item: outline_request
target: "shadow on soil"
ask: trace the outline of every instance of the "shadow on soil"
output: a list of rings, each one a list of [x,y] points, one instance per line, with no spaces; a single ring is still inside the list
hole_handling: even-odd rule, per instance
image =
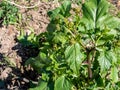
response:
[[[9,75],[9,76],[6,81],[6,84],[4,85],[7,85],[6,88],[7,86],[7,90],[8,88],[9,90],[8,85],[11,87],[12,87],[11,89],[24,90],[29,90],[27,89],[33,87],[37,84],[38,80],[38,77],[41,76],[34,71],[34,70],[29,67],[25,67],[25,62],[28,58],[32,57],[36,57],[34,56],[38,55],[39,51],[37,48],[25,47],[18,43],[16,46],[12,47],[12,51],[13,50],[17,51],[17,55],[21,57],[21,61],[18,61],[17,64],[18,65],[20,66],[18,67],[19,66],[15,67],[10,67],[12,68],[12,72],[13,76]],[[3,56],[1,55],[0,55],[1,58]]]
[[[2,58],[4,58],[2,53],[0,53],[0,61],[4,59]],[[1,44],[0,47],[1,49]]]
[[[0,53],[0,61],[4,59],[2,58],[4,58],[2,53]]]

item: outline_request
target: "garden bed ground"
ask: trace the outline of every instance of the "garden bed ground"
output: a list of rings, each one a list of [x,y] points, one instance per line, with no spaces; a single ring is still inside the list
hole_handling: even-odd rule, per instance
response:
[[[5,26],[1,26],[0,29],[0,89],[5,89],[14,90],[12,89],[19,90],[25,90],[29,88],[27,87],[30,87],[31,82],[36,83],[39,77],[39,75],[35,73],[32,69],[28,67],[24,67],[24,63],[29,57],[34,56],[35,56],[37,52],[38,54],[37,50],[33,49],[30,47],[24,48],[26,47],[24,47],[16,41],[16,37],[18,36],[21,29],[24,29],[27,34],[31,33],[30,28],[33,28],[36,34],[40,33],[45,31],[47,26],[49,22],[49,19],[47,15],[47,11],[51,9],[53,9],[59,5],[58,3],[48,2],[50,3],[45,3],[41,2],[39,6],[37,8],[33,9],[20,9],[20,13],[22,13],[23,20],[22,18],[22,20],[19,24],[15,25],[10,25],[6,27]],[[108,0],[111,1],[119,10],[120,8],[120,1],[118,0]],[[114,13],[118,12],[117,8],[114,12]],[[21,4],[22,6],[22,3],[26,3],[25,2],[21,2]],[[36,2],[34,0],[32,1]],[[37,3],[37,0],[36,1]]]

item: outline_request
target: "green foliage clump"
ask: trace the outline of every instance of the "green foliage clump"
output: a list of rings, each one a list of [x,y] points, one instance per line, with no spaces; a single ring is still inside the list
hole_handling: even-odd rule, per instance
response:
[[[80,12],[75,11],[75,15],[70,14],[71,6],[71,2],[67,1],[66,1],[59,7],[55,9],[48,12],[48,14],[50,18],[50,22],[49,24],[46,32],[39,35],[35,35],[34,38],[38,38],[36,39],[32,40],[33,44],[33,46],[36,42],[38,46],[40,51],[37,57],[28,59],[26,63],[26,65],[31,65],[37,72],[41,74],[41,78],[40,79],[37,87],[33,88],[30,89],[33,90],[100,90],[98,89],[105,90],[118,90],[120,87],[120,83],[118,74],[118,70],[120,62],[120,31],[119,27],[120,23],[120,19],[113,16],[108,12],[109,7],[109,3],[105,0],[89,0],[82,5],[82,10],[83,14],[82,17],[78,15]]]
[[[7,2],[3,0],[0,2],[0,23],[5,25],[12,24],[16,24],[17,20],[18,12],[18,8],[13,5],[12,5]]]

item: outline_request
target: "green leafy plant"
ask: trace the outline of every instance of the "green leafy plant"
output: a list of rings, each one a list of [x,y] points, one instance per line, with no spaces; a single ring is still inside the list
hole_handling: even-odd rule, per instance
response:
[[[34,37],[39,38],[35,41],[39,44],[39,49],[40,51],[37,57],[28,59],[26,63],[26,65],[31,65],[37,72],[41,74],[41,78],[39,80],[38,86],[34,88],[31,88],[31,90],[97,90],[101,89],[110,90],[118,90],[120,87],[120,83],[118,74],[118,70],[120,61],[120,33],[119,28],[120,22],[119,18],[114,17],[108,12],[109,7],[109,3],[105,0],[89,0],[82,5],[82,16],[79,15],[80,11],[79,12],[74,10],[75,13],[73,14],[70,13],[71,8],[71,4],[69,1],[65,1],[61,6],[55,9],[48,12],[48,14],[50,18],[50,24],[49,24],[46,32]]]
[[[0,2],[0,23],[5,25],[12,24],[16,24],[17,20],[18,12],[18,8],[14,6],[3,0]]]

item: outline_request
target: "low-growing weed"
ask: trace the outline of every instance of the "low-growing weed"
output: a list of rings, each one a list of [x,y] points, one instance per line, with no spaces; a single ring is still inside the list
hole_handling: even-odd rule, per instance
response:
[[[14,6],[3,0],[0,2],[0,23],[5,25],[12,24],[16,24],[17,23],[18,9],[18,8]]]

